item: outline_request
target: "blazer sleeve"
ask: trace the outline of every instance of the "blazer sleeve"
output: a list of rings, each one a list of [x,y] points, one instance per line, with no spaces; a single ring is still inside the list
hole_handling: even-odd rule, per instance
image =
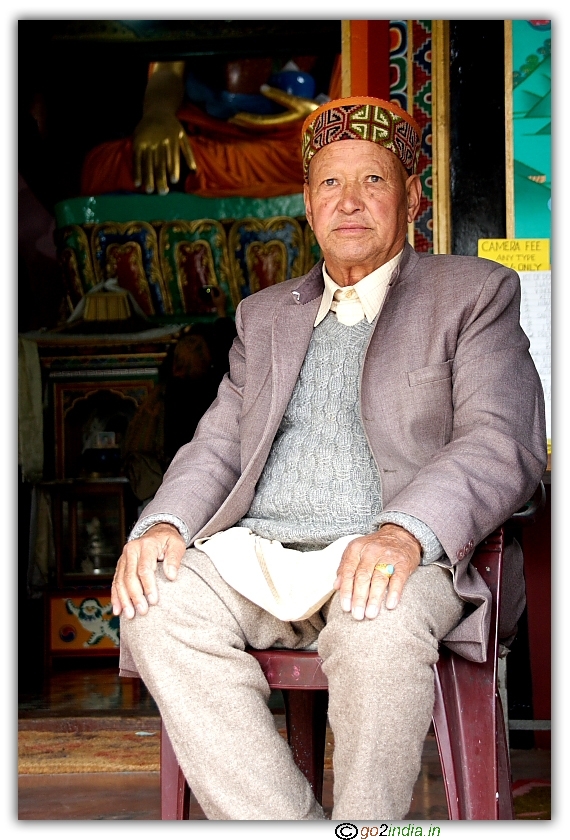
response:
[[[201,419],[192,440],[179,449],[166,472],[163,481],[154,498],[144,509],[143,515],[135,525],[132,534],[137,536],[156,522],[181,520],[185,526],[185,536],[189,543],[204,525],[221,506],[238,480],[241,470],[241,453],[239,427],[245,381],[245,354],[240,304],[236,311],[236,324],[237,334],[229,353],[230,370],[223,378],[218,390],[217,397]]]
[[[426,523],[438,537],[452,563],[464,560],[478,543],[505,521],[529,499],[542,477],[547,463],[544,399],[540,380],[529,352],[529,342],[520,325],[520,282],[517,273],[500,266],[491,269],[472,308],[458,328],[454,358],[452,362],[452,389],[453,417],[451,438],[416,474],[412,481],[392,498],[385,509],[408,513]]]

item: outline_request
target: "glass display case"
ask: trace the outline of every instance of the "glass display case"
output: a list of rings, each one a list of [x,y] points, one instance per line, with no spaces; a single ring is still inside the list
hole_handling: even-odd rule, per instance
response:
[[[137,502],[125,477],[120,476],[86,480],[82,479],[58,480],[41,485],[51,494],[56,562],[57,587],[67,587],[71,585],[105,583],[111,579],[119,556],[127,537],[128,530],[136,519]]]

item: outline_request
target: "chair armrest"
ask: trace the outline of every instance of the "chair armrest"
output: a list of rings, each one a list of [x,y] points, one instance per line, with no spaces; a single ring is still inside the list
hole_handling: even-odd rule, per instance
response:
[[[533,495],[521,509],[513,514],[508,521],[508,525],[517,525],[526,526],[534,523],[540,513],[544,509],[546,502],[546,493],[544,484],[541,480]]]

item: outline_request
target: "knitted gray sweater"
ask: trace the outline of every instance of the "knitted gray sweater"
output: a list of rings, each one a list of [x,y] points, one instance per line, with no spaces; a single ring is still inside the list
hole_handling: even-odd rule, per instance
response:
[[[364,356],[374,326],[364,319],[351,327],[340,323],[334,313],[330,312],[315,329],[297,383],[275,439],[248,514],[238,524],[261,536],[300,550],[312,550],[322,548],[340,537],[353,533],[371,533],[383,521],[396,522],[414,533],[424,548],[424,563],[433,561],[443,553],[439,541],[426,525],[413,517],[395,513],[382,517],[381,479],[366,438],[360,415],[360,375]]]
[[[300,548],[312,549],[321,548],[340,537],[352,533],[366,533],[372,530],[372,522],[381,509],[380,478],[365,437],[359,414],[359,377],[362,359],[373,327],[364,319],[352,327],[340,324],[332,311],[315,329],[299,377],[256,490],[256,494],[247,516],[238,524],[248,527],[258,535]]]

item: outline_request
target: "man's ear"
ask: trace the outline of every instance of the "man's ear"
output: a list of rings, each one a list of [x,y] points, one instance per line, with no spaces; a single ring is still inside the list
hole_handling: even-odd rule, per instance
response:
[[[312,211],[310,199],[310,193],[309,186],[306,182],[303,188],[304,200],[306,212],[306,217],[309,225],[312,230]]]
[[[407,206],[407,219],[408,223],[413,222],[419,212],[422,192],[421,181],[418,175],[414,174],[409,177],[406,182]]]

